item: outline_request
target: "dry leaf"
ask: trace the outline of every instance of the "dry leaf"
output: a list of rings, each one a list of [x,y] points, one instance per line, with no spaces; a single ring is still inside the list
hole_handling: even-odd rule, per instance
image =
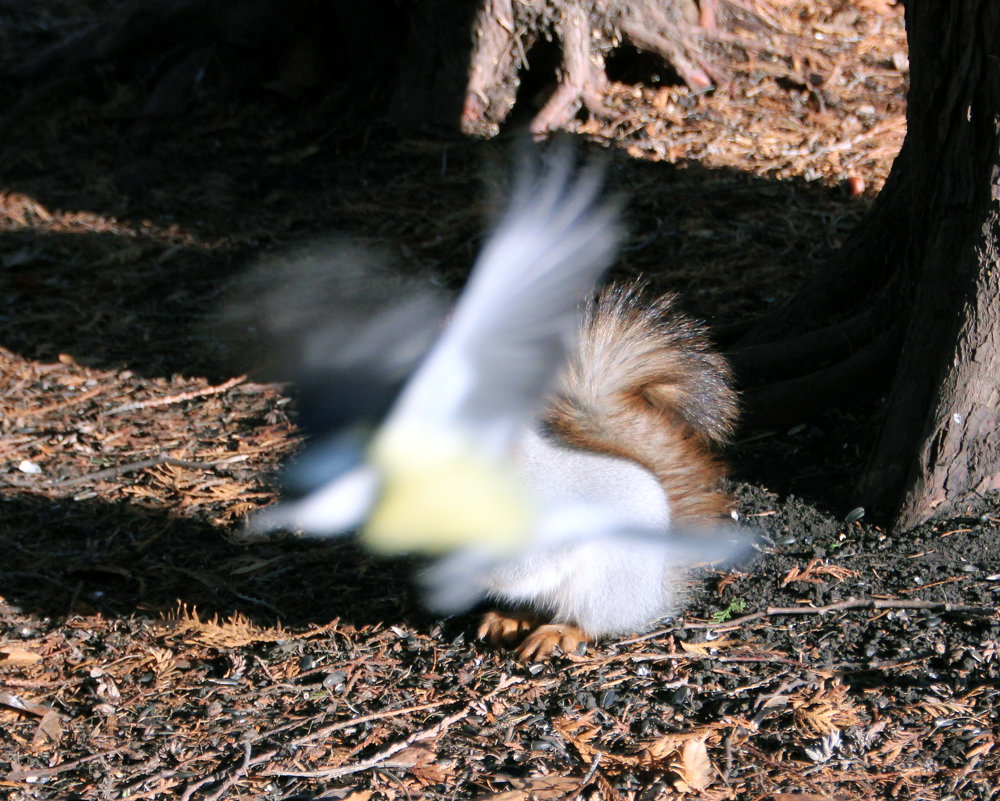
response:
[[[680,647],[684,652],[705,656],[710,656],[712,651],[723,649],[731,645],[732,641],[728,638],[721,638],[712,641],[696,642],[689,642],[679,641]]]
[[[554,721],[554,725],[561,735],[571,742],[585,762],[589,762],[599,755],[604,764],[631,767],[638,767],[642,762],[642,757],[618,754],[598,748],[591,744],[601,730],[595,726],[584,730],[583,726],[588,726],[593,717],[592,712],[575,721],[571,721],[564,717]]]
[[[427,764],[436,758],[436,752],[429,747],[421,745],[413,745],[398,752],[392,756],[391,761],[392,765],[400,767],[409,768]]]
[[[805,737],[820,737],[860,723],[860,718],[846,688],[838,679],[811,691],[804,690],[790,696],[789,702],[793,710],[793,719],[797,730]]]
[[[997,740],[988,740],[972,748],[966,752],[965,756],[967,760],[971,760],[972,758],[984,755],[989,754],[997,744]]]
[[[581,778],[567,776],[545,776],[521,780],[512,780],[515,789],[497,794],[481,796],[478,801],[547,801],[564,798],[579,791],[581,787]]]
[[[658,763],[670,758],[671,760],[689,738],[686,734],[672,734],[664,735],[653,742],[644,749],[643,756],[646,761],[652,763]]]
[[[838,800],[825,794],[807,793],[773,793],[773,801],[836,801]]]
[[[0,646],[0,667],[17,666],[28,666],[36,663],[42,659],[42,656],[30,651],[14,646]]]
[[[679,777],[673,781],[674,788],[681,793],[699,792],[706,789],[711,783],[713,779],[713,767],[703,740],[697,739],[688,739],[680,749],[679,759],[671,764],[671,768]]]
[[[46,714],[53,711],[50,707],[24,700],[19,696],[15,694],[6,692],[0,692],[0,705],[6,706],[17,711],[42,717]]]
[[[974,705],[958,699],[950,700],[927,698],[919,703],[916,705],[922,709],[932,718],[963,717],[967,716],[971,717],[974,713]]]
[[[63,731],[60,716],[54,710],[48,712],[43,715],[36,728],[32,741],[32,750],[38,750],[50,743],[59,743],[62,738]]]
[[[180,605],[177,611],[168,616],[168,624],[172,624],[167,635],[173,639],[186,640],[217,648],[234,648],[256,643],[307,638],[336,628],[339,623],[339,618],[324,626],[311,628],[305,632],[298,633],[286,631],[280,624],[273,628],[259,626],[239,612],[235,612],[227,619],[220,622],[217,615],[210,620],[202,621],[195,607]]]
[[[819,583],[831,578],[839,582],[856,575],[857,572],[844,567],[826,564],[821,559],[817,558],[810,561],[805,568],[793,567],[782,580],[781,586],[786,586],[790,583],[795,581],[813,583]]]
[[[441,784],[446,783],[454,779],[454,773],[435,764],[427,764],[412,768],[407,772],[421,782],[428,785]]]

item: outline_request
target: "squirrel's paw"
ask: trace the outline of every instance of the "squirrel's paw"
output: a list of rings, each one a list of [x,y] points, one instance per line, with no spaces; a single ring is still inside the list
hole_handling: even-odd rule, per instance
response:
[[[528,634],[516,651],[519,660],[523,662],[539,661],[550,658],[557,646],[565,654],[576,654],[580,645],[590,642],[591,638],[582,630],[575,625],[550,623],[539,626]]]
[[[539,626],[542,620],[538,615],[528,612],[502,612],[491,611],[484,615],[477,632],[478,638],[494,646],[511,645],[519,641],[529,632]]]

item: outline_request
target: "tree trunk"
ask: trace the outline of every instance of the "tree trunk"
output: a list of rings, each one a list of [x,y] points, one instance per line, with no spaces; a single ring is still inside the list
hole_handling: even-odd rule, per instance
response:
[[[987,0],[966,0],[947,4],[912,3],[906,9],[911,65],[908,130],[894,191],[909,199],[909,241],[899,255],[906,285],[913,288],[913,301],[883,426],[861,484],[862,498],[893,513],[897,526],[904,529],[937,515],[959,515],[973,496],[1000,489],[1000,240],[1000,4]]]
[[[795,350],[788,342],[810,342],[834,363],[811,377],[812,398],[826,398],[822,385],[843,391],[845,382],[860,392],[874,363],[892,377],[883,424],[860,483],[860,502],[904,530],[930,518],[961,514],[982,494],[1000,489],[1000,207],[1000,6],[991,0],[958,0],[952,3],[909,3],[906,8],[911,70],[906,140],[873,211],[835,259],[835,267],[742,341],[733,358],[746,374],[766,374],[783,352]],[[771,387],[747,393],[770,411],[789,397]],[[837,352],[850,331],[854,335],[848,358]],[[873,347],[879,342],[902,343],[893,349]],[[773,338],[791,334],[793,339],[775,345]],[[870,349],[873,359],[857,358]],[[799,375],[788,386],[807,380]]]

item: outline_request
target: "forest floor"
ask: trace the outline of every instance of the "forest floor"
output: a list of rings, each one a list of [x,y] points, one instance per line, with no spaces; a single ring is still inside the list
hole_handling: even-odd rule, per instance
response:
[[[837,410],[768,430],[743,429],[730,451],[739,516],[768,535],[764,555],[745,572],[705,578],[682,617],[644,633],[530,666],[475,640],[474,614],[441,620],[423,611],[411,583],[412,564],[375,560],[349,544],[285,537],[250,544],[239,537],[246,513],[275,500],[278,467],[301,446],[290,389],[228,372],[208,331],[231,281],[260,257],[334,234],[361,238],[458,286],[475,257],[511,153],[511,136],[485,141],[399,132],[350,108],[330,83],[292,79],[276,50],[215,48],[205,71],[180,46],[125,54],[116,64],[78,64],[75,75],[48,82],[24,79],[23,64],[123,4],[62,0],[46,4],[0,3],[0,489],[0,794],[13,799],[543,799],[993,799],[1000,788],[1000,617],[1000,500],[988,497],[964,516],[894,537],[856,509],[851,490],[876,430],[878,408]],[[873,203],[903,139],[907,66],[902,6],[883,0],[745,0],[768,25],[742,34],[772,48],[715,47],[712,56],[731,75],[728,87],[695,96],[641,59],[621,59],[608,99],[617,119],[576,121],[578,132],[612,145],[611,181],[628,195],[629,241],[615,270],[682,293],[685,307],[722,332],[766,312],[817,271]]]

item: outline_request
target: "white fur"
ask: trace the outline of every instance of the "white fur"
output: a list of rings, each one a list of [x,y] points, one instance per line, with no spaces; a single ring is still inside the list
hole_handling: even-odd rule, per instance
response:
[[[525,555],[506,562],[489,574],[486,583],[490,597],[518,604],[528,604],[562,622],[572,622],[594,636],[640,630],[670,611],[674,601],[668,580],[679,572],[669,541],[670,510],[666,496],[656,478],[642,466],[629,460],[572,449],[531,430],[522,435],[517,462],[523,479],[545,511],[535,539],[536,546]],[[663,531],[664,542],[652,537],[600,536],[601,532],[630,530]]]
[[[666,528],[670,523],[670,508],[665,494],[659,482],[651,472],[632,460],[572,448],[529,427],[521,434],[516,459],[517,469],[524,483],[543,507],[553,507],[575,502],[592,504],[613,509],[620,526]]]

